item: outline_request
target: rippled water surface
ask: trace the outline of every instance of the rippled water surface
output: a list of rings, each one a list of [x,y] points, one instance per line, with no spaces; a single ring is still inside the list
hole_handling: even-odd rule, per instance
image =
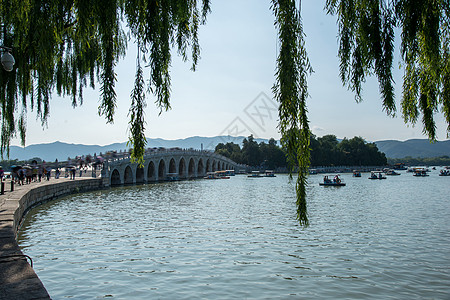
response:
[[[251,178],[236,176],[228,180],[202,180],[123,187],[62,198],[36,208],[28,215],[20,232],[19,243],[25,253],[33,258],[35,270],[53,299],[92,299],[105,298],[128,299],[191,299],[195,298],[218,299],[245,298],[262,299],[285,298],[300,299],[335,298],[370,299],[450,299],[450,177],[439,177],[435,170],[428,178],[414,178],[410,172],[383,180],[368,180],[366,173],[361,179],[343,175],[346,187],[319,187],[320,175],[311,175],[308,190],[310,226],[305,229],[297,225],[294,186],[284,174],[273,178]]]

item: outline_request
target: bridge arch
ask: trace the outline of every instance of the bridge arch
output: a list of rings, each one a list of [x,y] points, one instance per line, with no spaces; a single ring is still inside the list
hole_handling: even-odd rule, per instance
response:
[[[111,177],[111,184],[112,186],[116,185],[120,185],[122,183],[120,179],[120,174],[118,170],[116,169],[115,168],[112,172]]]
[[[138,165],[136,169],[136,183],[144,183],[145,178],[144,177],[144,167]]]
[[[171,158],[169,164],[169,172],[167,173],[177,173],[175,159],[173,158]]]
[[[157,180],[160,181],[162,181],[166,179],[166,175],[167,175],[165,163],[164,159],[161,159],[158,165],[158,176]]]
[[[206,172],[210,172],[212,171],[210,159],[207,159],[206,164]]]
[[[195,175],[195,162],[193,158],[191,157],[189,160],[188,173],[188,177],[190,178],[195,177],[196,173]]]
[[[205,173],[204,169],[203,160],[201,157],[198,162],[197,169],[197,176],[203,176]]]
[[[124,177],[124,184],[132,184],[133,182],[133,175],[131,167],[129,165],[125,168]]]
[[[156,181],[156,176],[155,165],[153,161],[150,161],[149,166],[148,164],[147,175],[147,180],[148,182],[152,182]]]
[[[180,179],[182,179],[186,178],[186,163],[184,157],[181,157],[181,158],[178,165],[178,174]]]

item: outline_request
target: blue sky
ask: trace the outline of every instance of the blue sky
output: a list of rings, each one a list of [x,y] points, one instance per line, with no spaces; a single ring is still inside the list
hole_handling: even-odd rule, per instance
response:
[[[240,135],[278,139],[276,103],[272,99],[271,88],[275,81],[275,74],[277,47],[277,35],[269,0],[212,0],[212,10],[205,25],[200,28],[199,35],[202,54],[195,73],[190,70],[190,62],[184,63],[175,53],[172,63],[172,109],[159,115],[159,111],[154,103],[155,99],[150,93],[146,98],[146,136],[153,138],[176,139],[193,136]],[[422,125],[420,121],[413,127],[404,123],[400,115],[395,118],[389,117],[383,112],[376,78],[369,78],[364,85],[364,102],[357,104],[352,93],[340,83],[337,53],[338,46],[336,18],[323,12],[324,1],[306,0],[302,2],[302,14],[307,49],[314,72],[308,79],[310,96],[308,103],[310,126],[315,135],[335,134],[338,138],[360,136],[369,141],[375,141],[388,139],[405,140],[413,138],[426,138],[422,133]],[[104,145],[117,142],[125,142],[128,138],[128,113],[135,72],[136,46],[129,42],[128,56],[117,65],[118,81],[116,87],[118,103],[114,124],[107,124],[103,117],[98,116],[99,92],[86,87],[83,105],[73,109],[69,98],[65,99],[55,96],[51,99],[48,126],[43,129],[34,112],[28,114],[26,145],[59,141],[71,143]],[[397,108],[400,108],[402,70],[398,68],[399,53],[397,48],[395,73]],[[440,113],[437,117],[438,140],[446,139],[446,125]],[[20,141],[16,140],[12,143],[17,146]]]

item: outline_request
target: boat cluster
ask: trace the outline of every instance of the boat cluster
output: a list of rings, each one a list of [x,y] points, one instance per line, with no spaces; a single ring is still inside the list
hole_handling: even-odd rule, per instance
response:
[[[253,178],[270,177],[276,177],[273,171],[271,170],[267,170],[263,173],[259,171],[252,171],[250,175],[248,175],[249,178]]]
[[[208,172],[204,178],[205,179],[230,179],[230,176],[235,176],[235,171],[233,170],[224,170],[222,171]],[[271,170],[267,170],[263,172],[257,171],[253,171],[247,176],[250,178],[274,177],[276,177],[275,172]],[[248,174],[245,172],[238,172],[238,174]]]
[[[372,171],[368,179],[375,180],[386,179],[386,176],[395,176],[402,175],[395,170],[386,168],[381,171]],[[345,185],[340,178],[338,174],[334,176],[333,180],[329,179],[327,175],[323,177],[323,182],[320,182],[319,185],[324,186],[345,186]],[[422,167],[415,167],[413,168],[408,168],[406,172],[413,172],[413,176],[420,177],[424,177],[429,176],[430,169]],[[440,171],[439,176],[450,176],[450,167],[448,166]],[[361,177],[361,171],[357,170],[353,170],[353,177]],[[434,170],[437,168],[433,168]]]
[[[222,171],[208,172],[204,178],[205,179],[230,179],[230,176],[235,176],[235,171],[233,170],[224,170]]]

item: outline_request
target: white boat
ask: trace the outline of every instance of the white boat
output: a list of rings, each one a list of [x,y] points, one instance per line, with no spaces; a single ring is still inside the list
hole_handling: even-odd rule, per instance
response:
[[[217,171],[215,172],[215,176],[219,179],[230,179],[230,176],[227,175],[227,171],[225,170],[223,171]]]
[[[390,176],[394,176],[401,175],[401,174],[397,172],[393,169],[390,169],[386,171],[385,174]]]
[[[235,176],[235,170],[225,170],[227,176]]]
[[[372,171],[370,177],[367,179],[387,179],[385,178],[387,177],[383,176],[383,172],[381,171]]]
[[[205,177],[204,175],[204,179],[219,179],[219,178],[216,174],[216,172],[208,172],[206,175]]]
[[[430,176],[427,174],[427,170],[423,168],[416,168],[414,171],[414,172],[413,176],[418,177],[423,177]]]
[[[167,176],[167,180],[170,181],[179,181],[178,173],[168,173]]]
[[[328,176],[324,176],[323,182],[320,182],[319,185],[322,186],[345,186],[346,184],[340,179],[339,175],[335,175],[332,181],[330,178],[329,180]]]
[[[264,177],[276,177],[273,170],[265,170],[265,174]]]
[[[252,171],[250,176],[249,174],[248,177],[250,178],[259,178],[263,177],[259,171]]]
[[[318,174],[318,173],[317,169],[309,169],[309,174],[312,175]]]

